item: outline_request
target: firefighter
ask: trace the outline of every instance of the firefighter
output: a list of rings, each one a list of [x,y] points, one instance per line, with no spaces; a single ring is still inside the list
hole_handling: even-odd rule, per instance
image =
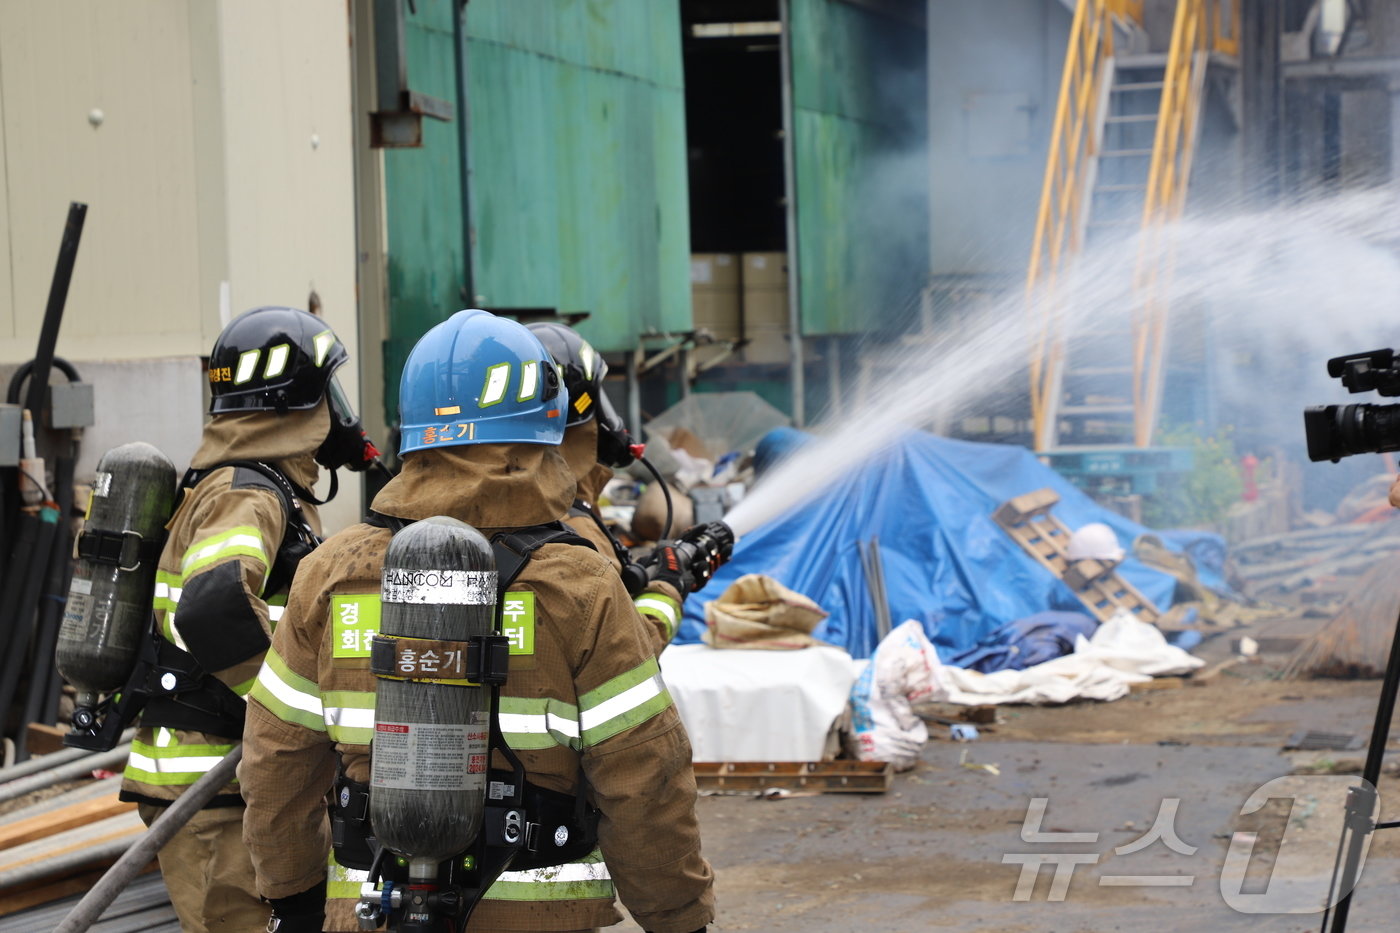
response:
[[[631,465],[639,450],[602,389],[608,365],[582,336],[567,326],[549,321],[528,325],[560,368],[569,399],[566,428],[560,450],[577,480],[575,499],[564,521],[575,531],[592,542],[597,550],[619,571],[633,559],[604,523],[596,505],[602,491],[617,469]],[[686,594],[679,572],[650,579],[634,599],[635,608],[651,622],[654,649],[658,656],[674,637],[681,617],[681,606]]]
[[[560,521],[574,499],[577,482],[560,451],[567,395],[544,347],[525,327],[482,311],[461,311],[420,339],[405,364],[400,399],[402,471],[372,501],[377,523],[360,523],[331,538],[304,562],[281,626],[251,692],[239,778],[248,809],[243,831],[256,867],[259,892],[272,903],[275,929],[289,933],[325,929],[356,930],[352,912],[364,875],[327,862],[332,840],[324,796],[335,784],[347,798],[369,779],[369,745],[374,723],[375,677],[368,669],[371,639],[377,628],[382,565],[393,525],[443,514],[471,524],[488,537]],[[473,931],[583,931],[620,922],[614,891],[647,931],[681,933],[704,929],[713,917],[712,871],[701,855],[688,738],[659,674],[647,623],[638,615],[616,571],[591,547],[556,541],[536,550],[506,593],[507,611],[523,632],[501,697],[501,731],[524,763],[528,783],[584,799],[600,811],[596,852],[573,864],[528,871],[508,871],[491,887],[469,922]]]
[[[232,749],[242,733],[245,695],[258,671],[284,603],[294,561],[316,543],[320,525],[310,490],[318,479],[318,466],[360,468],[374,453],[333,379],[335,371],[349,359],[346,350],[326,323],[303,310],[267,307],[241,314],[220,333],[209,358],[210,413],[158,564],[153,618],[161,636],[157,669],[179,670],[189,682],[189,689],[147,702],[122,781],[121,799],[137,802],[139,815],[148,824]],[[246,931],[261,928],[267,915],[255,892],[252,863],[242,841],[243,805],[236,782],[229,782],[160,852],[159,863],[183,931]]]

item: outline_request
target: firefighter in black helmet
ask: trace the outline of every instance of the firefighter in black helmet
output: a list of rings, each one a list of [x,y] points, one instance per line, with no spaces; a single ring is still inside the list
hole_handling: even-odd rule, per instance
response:
[[[603,383],[609,367],[593,347],[572,328],[554,322],[539,322],[528,325],[561,369],[569,395],[569,409],[561,451],[577,480],[576,499],[564,521],[588,540],[628,579],[627,567],[633,563],[629,552],[612,534],[599,515],[597,502],[603,489],[616,470],[630,465],[641,453],[641,446],[635,443],[604,392]],[[682,567],[671,573],[658,564],[651,575],[635,570],[635,579],[647,581],[633,594],[635,607],[652,623],[653,647],[658,655],[670,642],[679,626],[682,603],[691,586]]]
[[[363,470],[378,456],[334,377],[349,355],[328,324],[305,311],[270,306],[249,311],[232,321],[219,336],[209,357],[210,418],[195,456],[158,565],[153,617],[160,637],[156,671],[179,671],[179,689],[152,697],[145,707],[124,776],[121,798],[135,802],[148,824],[236,745],[241,738],[246,694],[259,669],[283,606],[296,561],[319,542],[320,525],[311,491],[321,468]],[[162,871],[183,930],[261,930],[268,910],[257,898],[250,857],[241,839],[243,802],[233,781],[183,827],[159,855]]]

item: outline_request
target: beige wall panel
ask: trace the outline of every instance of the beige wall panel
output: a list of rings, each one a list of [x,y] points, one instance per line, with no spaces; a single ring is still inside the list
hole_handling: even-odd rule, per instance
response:
[[[11,257],[9,245],[9,225],[8,186],[5,182],[7,175],[4,115],[4,103],[3,82],[0,80],[0,339],[12,336],[13,318],[11,311],[13,304]],[[4,16],[0,13],[0,23]]]
[[[305,307],[312,288],[319,294],[324,315],[351,352],[351,363],[341,369],[340,380],[352,398],[358,398],[359,349],[356,328],[354,179],[352,162],[349,25],[345,0],[225,0],[219,5],[223,88],[229,279],[233,312],[269,303]],[[332,528],[359,518],[358,483],[342,474],[342,489],[333,509],[323,510]]]
[[[90,206],[57,352],[74,360],[179,355],[199,352],[196,210],[188,15],[186,0],[125,0],[118,4],[52,0],[0,3],[0,90],[3,106],[12,296],[0,291],[0,359],[17,360],[33,356],[68,203],[79,199]],[[94,128],[88,114],[101,109],[104,120]]]

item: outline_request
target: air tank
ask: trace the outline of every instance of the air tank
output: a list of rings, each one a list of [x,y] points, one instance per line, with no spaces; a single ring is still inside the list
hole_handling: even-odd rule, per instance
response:
[[[167,457],[151,444],[136,441],[110,449],[99,461],[56,647],[56,667],[77,692],[76,708],[91,711],[102,694],[109,694],[125,686],[150,625],[159,552],[176,499],[176,470]]]
[[[491,693],[481,686],[380,677],[377,681],[375,731],[371,751],[370,817],[380,844],[409,861],[411,876],[435,877],[438,864],[470,847],[481,829],[486,787]],[[382,574],[381,635],[427,640],[431,643],[399,642],[394,673],[423,678],[438,672],[447,679],[463,680],[460,671],[452,678],[453,649],[465,656],[467,638],[492,634],[496,625],[497,577],[491,544],[471,526],[449,517],[434,517],[413,523],[397,533],[388,547]]]

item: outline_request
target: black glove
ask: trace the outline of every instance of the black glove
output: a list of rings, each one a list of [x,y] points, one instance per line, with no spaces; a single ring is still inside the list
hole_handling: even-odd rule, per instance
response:
[[[683,596],[692,590],[694,582],[689,570],[673,542],[661,542],[644,561],[648,580],[664,582],[671,585]]]
[[[325,918],[325,906],[327,895],[327,882],[323,879],[319,884],[310,889],[285,898],[268,899],[273,911],[267,930],[271,933],[321,933]]]

